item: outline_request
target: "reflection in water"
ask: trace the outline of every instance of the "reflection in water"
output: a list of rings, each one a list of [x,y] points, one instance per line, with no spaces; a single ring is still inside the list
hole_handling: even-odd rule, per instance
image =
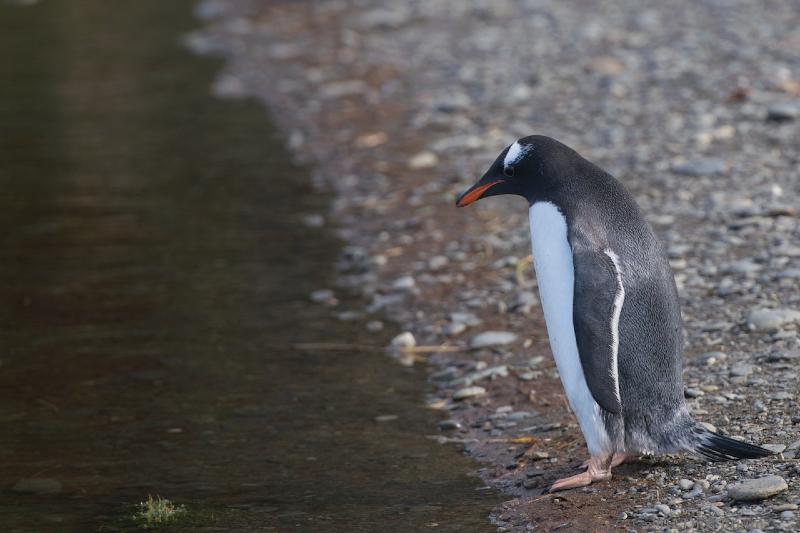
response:
[[[131,506],[152,492],[188,505],[191,522],[175,529],[195,530],[240,527],[246,530],[413,531],[491,531],[484,516],[495,500],[464,474],[472,466],[457,454],[424,438],[435,416],[418,408],[424,386],[421,372],[394,368],[381,353],[301,352],[288,348],[295,342],[329,341],[382,344],[386,339],[362,339],[363,325],[334,321],[329,312],[305,302],[308,292],[330,284],[328,269],[338,245],[322,232],[302,226],[303,214],[324,211],[324,199],[312,192],[302,169],[291,166],[256,104],[213,101],[207,94],[215,64],[187,55],[176,46],[179,35],[191,27],[189,0],[118,2],[100,0],[50,1],[27,7],[0,4],[0,244],[0,522],[3,531],[115,529],[130,526]],[[19,479],[48,480],[30,495],[11,490]],[[400,415],[396,421],[378,425],[373,418],[386,413]]]

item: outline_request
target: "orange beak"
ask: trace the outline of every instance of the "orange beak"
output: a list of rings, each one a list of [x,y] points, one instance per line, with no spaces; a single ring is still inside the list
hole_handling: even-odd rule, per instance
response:
[[[481,198],[483,194],[493,186],[501,182],[503,180],[497,180],[486,184],[477,186],[468,190],[457,199],[457,207],[464,207],[476,201]]]

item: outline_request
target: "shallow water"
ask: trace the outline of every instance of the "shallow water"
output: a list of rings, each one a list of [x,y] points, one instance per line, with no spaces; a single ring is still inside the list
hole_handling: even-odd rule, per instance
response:
[[[365,335],[363,324],[336,320],[329,309],[306,301],[310,290],[332,285],[330,267],[340,246],[327,232],[302,225],[303,215],[324,211],[326,196],[311,191],[305,170],[292,165],[257,103],[215,101],[207,93],[218,62],[190,56],[178,46],[179,36],[193,27],[190,0],[118,2],[103,0],[45,0],[29,7],[0,2],[0,249],[0,524],[2,531],[111,531],[138,527],[130,519],[135,503],[157,493],[187,507],[186,517],[169,530],[358,531],[492,531],[485,516],[498,499],[467,474],[475,466],[456,451],[428,440],[437,416],[420,408],[425,388],[423,370],[398,368],[382,352],[304,351],[292,348],[298,342],[338,342],[383,345],[387,339]],[[62,485],[56,494],[19,494],[11,489],[22,478],[52,478]],[[398,415],[398,420],[378,424],[376,415]]]

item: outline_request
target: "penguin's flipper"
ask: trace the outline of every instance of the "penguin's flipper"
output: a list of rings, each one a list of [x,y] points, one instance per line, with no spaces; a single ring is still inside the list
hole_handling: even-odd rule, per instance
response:
[[[613,251],[598,251],[596,247],[584,246],[576,246],[573,242],[573,261],[575,272],[575,280],[573,310],[573,322],[581,364],[588,387],[593,397],[600,407],[611,413],[620,414],[622,410],[619,388],[619,375],[617,365],[618,339],[616,329],[624,297],[624,289],[613,258]]]

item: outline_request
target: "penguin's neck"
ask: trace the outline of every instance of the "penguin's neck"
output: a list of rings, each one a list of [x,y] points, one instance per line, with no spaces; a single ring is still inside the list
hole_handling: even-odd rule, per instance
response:
[[[602,451],[610,445],[601,417],[599,407],[588,388],[581,363],[573,324],[574,268],[572,250],[568,240],[568,227],[566,218],[554,203],[543,201],[532,203],[529,214],[535,271],[551,349],[570,405],[577,417],[591,454]]]

